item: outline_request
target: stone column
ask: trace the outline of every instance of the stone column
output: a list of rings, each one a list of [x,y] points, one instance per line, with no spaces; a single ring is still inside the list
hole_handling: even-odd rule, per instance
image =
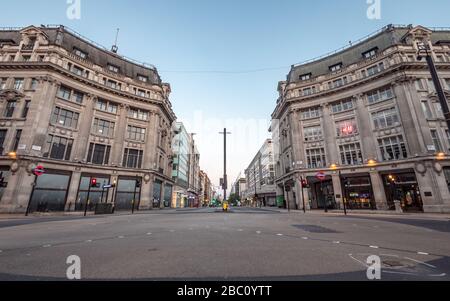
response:
[[[81,172],[79,171],[73,171],[72,174],[71,179],[69,185],[67,199],[65,209],[65,211],[73,211],[75,207],[76,201],[77,201],[78,191],[81,179]]]
[[[377,207],[378,210],[388,210],[387,199],[385,190],[382,178],[380,174],[376,171],[371,171],[370,173],[370,177],[372,186],[372,190],[373,194]]]
[[[394,89],[397,101],[397,105],[402,121],[407,143],[409,148],[410,154],[412,157],[416,154],[420,154],[427,153],[426,148],[426,144],[432,143],[432,141],[424,141],[424,137],[420,135],[421,131],[417,121],[417,116],[415,113],[414,106],[411,102],[411,100],[406,94],[405,89],[406,91],[404,80],[399,80],[394,85]],[[430,136],[431,139],[431,133]]]
[[[152,190],[152,184],[151,180],[147,181],[147,183],[144,179],[142,186],[141,187],[140,206],[139,210],[148,210],[152,209],[152,193],[151,188]]]
[[[75,161],[81,161],[86,159],[87,152],[91,130],[93,119],[94,113],[94,109],[97,98],[92,95],[88,95],[86,101],[83,112],[81,114],[79,124],[78,138],[76,142],[75,153],[74,157]]]
[[[321,119],[321,123],[323,126],[325,142],[326,155],[327,159],[327,165],[339,162],[337,147],[336,138],[336,126],[330,112],[330,105],[323,105],[322,110],[323,114]]]
[[[35,177],[34,175],[28,173],[26,169],[27,162],[22,163],[18,162],[20,166],[14,173],[13,171],[8,181],[8,186],[5,190],[2,198],[0,204],[0,212],[5,213],[25,213],[28,205],[33,188]],[[11,168],[14,170],[14,166]]]
[[[152,170],[156,168],[155,163],[156,163],[155,159],[156,155],[157,144],[158,134],[158,116],[155,111],[151,111],[149,118],[150,118],[149,125],[147,129],[147,133],[145,149],[143,164],[144,169],[148,170]]]
[[[298,111],[294,111],[289,114],[289,118],[291,133],[291,144],[293,151],[293,156],[292,161],[296,163],[295,167],[298,167],[296,162],[302,161],[300,162],[305,162],[305,157],[301,147],[303,144],[303,133],[300,122],[299,113]]]
[[[121,104],[119,106],[118,122],[116,118],[116,121],[114,133],[114,141],[112,150],[112,154],[110,162],[111,165],[122,165],[122,157],[124,145],[125,137],[127,129],[127,112],[129,108],[127,105]]]
[[[335,198],[337,204],[337,208],[339,209],[343,208],[343,202],[342,204],[343,198],[343,193],[340,176],[337,173],[332,175],[332,179],[333,187]],[[341,198],[337,198],[338,194],[340,197]]]
[[[353,100],[356,105],[356,112],[359,131],[362,143],[361,145],[365,159],[370,160],[368,159],[378,160],[377,149],[376,141],[375,141],[371,123],[371,115],[366,107],[365,102],[363,96],[360,94],[354,97]]]

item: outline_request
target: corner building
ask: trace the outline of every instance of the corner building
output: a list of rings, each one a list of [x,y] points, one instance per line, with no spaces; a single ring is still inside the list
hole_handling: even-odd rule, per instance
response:
[[[277,196],[286,199],[292,208],[323,209],[327,203],[330,208],[343,208],[344,199],[349,209],[394,210],[400,205],[404,211],[433,212],[450,212],[450,157],[450,136],[428,67],[424,59],[418,60],[418,43],[423,42],[429,44],[446,96],[450,100],[450,29],[389,25],[376,33],[345,48],[315,60],[293,66],[285,81],[279,83],[279,100],[272,116],[273,122],[271,129],[276,147],[276,174]],[[302,189],[301,180],[308,180],[308,186]],[[324,174],[325,178],[321,182],[319,174]]]
[[[0,212],[24,213],[29,203],[30,212],[67,211],[84,210],[88,193],[89,199],[88,210],[94,210],[96,204],[102,202],[114,203],[116,210],[130,210],[134,201],[136,209],[162,208],[170,205],[173,183],[171,175],[172,165],[171,143],[172,139],[172,124],[176,119],[169,100],[170,85],[162,82],[155,67],[138,63],[107,50],[63,26],[49,27],[30,27],[24,28],[8,28],[0,30],[0,168],[3,183],[0,188]],[[116,183],[116,187],[109,189],[93,188],[89,191],[90,181],[94,177],[101,186]],[[33,168],[41,164],[45,169],[45,174],[39,177],[32,174]],[[11,152],[18,154],[16,160],[7,155]]]

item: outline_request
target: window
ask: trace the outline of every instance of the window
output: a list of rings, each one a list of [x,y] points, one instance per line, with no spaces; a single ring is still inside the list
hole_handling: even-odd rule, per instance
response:
[[[87,162],[90,163],[101,165],[107,165],[109,162],[109,158],[110,154],[111,146],[91,143],[89,147],[88,153]]]
[[[363,53],[363,57],[367,59],[372,58],[376,56],[378,51],[378,48],[373,48],[375,49],[372,49],[368,51]]]
[[[61,98],[65,100],[70,101],[72,90],[64,86],[60,86],[60,87],[57,93],[57,97]]]
[[[447,86],[447,89],[450,90],[450,79],[445,79],[445,82]]]
[[[5,129],[0,129],[0,155],[2,155],[4,151],[4,143],[6,138],[7,132],[7,130]]]
[[[120,69],[120,68],[114,65],[110,64],[107,65],[108,70],[115,73],[119,73]]]
[[[51,121],[52,124],[66,127],[76,129],[78,125],[79,115],[79,113],[74,112],[64,109],[57,107],[55,107],[53,113]]]
[[[36,90],[38,86],[39,82],[37,79],[33,78],[31,81],[30,88],[32,90]]]
[[[71,69],[71,72],[79,76],[83,76],[84,72],[85,71],[81,68],[77,66],[73,65]]]
[[[428,79],[428,85],[429,91],[434,92],[436,91],[435,85],[432,79]]]
[[[137,76],[138,80],[146,83],[147,81],[148,83],[148,77],[143,75],[139,75],[139,73]]]
[[[305,81],[311,79],[312,75],[311,73],[307,73],[309,74],[304,74],[299,76],[299,78],[301,81]]]
[[[86,59],[88,55],[86,52],[84,52],[81,50],[77,48],[74,48],[74,54],[81,58]]]
[[[436,152],[440,152],[443,151],[442,145],[440,140],[439,137],[437,130],[433,129],[431,130],[431,134],[433,142],[433,143],[435,147]]]
[[[338,88],[345,85],[348,81],[347,82],[347,77],[343,77],[328,83],[329,89]]]
[[[144,142],[145,140],[146,129],[145,128],[141,128],[129,125],[127,131],[127,139],[133,140],[136,141]]]
[[[307,148],[306,153],[308,168],[312,169],[317,168],[321,168],[326,167],[326,162],[325,151],[322,147],[317,149],[308,149]]]
[[[16,78],[14,82],[14,89],[17,90],[22,90],[24,82],[24,79],[22,78]]]
[[[123,163],[123,167],[132,168],[141,168],[142,166],[142,162],[143,152],[142,150],[130,149],[126,148],[124,151]]]
[[[444,115],[442,107],[440,103],[438,102],[434,102],[433,104],[436,112],[436,116],[437,118],[441,118],[441,119],[445,118]]]
[[[18,130],[16,130],[16,134],[14,138],[14,142],[13,146],[12,151],[16,152],[18,149],[22,133],[22,130],[20,129]]]
[[[423,91],[427,90],[426,85],[425,87],[426,83],[427,82],[422,79],[417,79],[415,83],[416,83],[416,86],[417,90],[422,91]]]
[[[394,94],[391,87],[387,87],[368,93],[367,92],[367,96],[369,104],[372,104],[390,99],[394,97]]]
[[[112,88],[112,89],[121,90],[121,85],[116,82],[112,80],[106,80],[105,83],[106,86]]]
[[[4,112],[4,117],[8,118],[12,118],[14,113],[15,107],[16,109],[17,102],[14,100],[12,100],[7,102],[5,111]]]
[[[31,60],[31,56],[27,55],[23,55],[25,56],[22,56],[22,61],[25,62],[29,62]]]
[[[437,63],[441,63],[445,62],[445,59],[443,55],[436,55],[436,61]]]
[[[75,102],[78,102],[76,103],[82,104],[84,99],[84,93],[78,91],[74,91],[73,94]]]
[[[319,107],[317,107],[313,108],[307,109],[302,112],[302,118],[305,119],[317,118],[320,117],[320,112]]]
[[[378,142],[380,151],[383,161],[389,161],[393,160],[406,159],[408,156],[406,146],[402,136],[395,136],[379,139]]]
[[[445,131],[446,134],[447,144],[450,145],[450,132],[447,128]],[[1,148],[1,143],[0,146]]]
[[[118,106],[117,104],[106,100],[100,99],[98,99],[96,105],[96,109],[114,114],[117,114]]]
[[[26,100],[24,106],[21,117],[24,118],[26,118],[28,114],[31,102],[30,100]]]
[[[114,134],[114,129],[115,123],[113,122],[97,118],[94,119],[93,134],[108,137],[112,137]]]
[[[7,78],[0,78],[0,90],[4,90],[6,88]]]
[[[314,86],[312,87],[310,87],[303,89],[301,94],[303,95],[301,96],[308,96],[313,94],[316,93],[316,87]]]
[[[335,103],[331,105],[333,114],[334,113],[337,113],[347,111],[353,109],[353,102],[350,98],[350,100],[346,100]]]
[[[338,63],[338,64],[330,66],[329,69],[332,72],[336,72],[342,69],[342,63]]]
[[[322,128],[319,126],[313,126],[315,127],[310,127],[304,128],[304,140],[309,142],[310,141],[315,141],[323,139],[323,135]]]
[[[128,117],[141,120],[147,121],[149,118],[149,112],[147,111],[142,110],[135,108],[130,108],[128,112]]]
[[[52,159],[61,160],[66,160],[66,161],[70,160],[71,152],[72,150],[73,140],[62,137],[51,135],[48,136],[47,145],[48,153],[44,154],[44,157],[47,157]]]
[[[363,163],[363,159],[360,144],[358,143],[351,143],[353,144],[341,145],[339,147],[341,160],[341,164],[344,165],[359,165]]]
[[[348,120],[337,122],[337,137],[344,137],[353,135],[358,134],[358,129],[357,125],[356,120],[352,119],[353,120]]]
[[[378,64],[371,67],[367,69],[367,76],[372,76],[383,71],[385,69],[384,67],[384,63],[382,62]]]
[[[395,126],[400,124],[399,116],[397,112],[396,108],[393,108],[389,109],[378,112],[372,114],[372,118],[374,126],[374,128],[378,130],[387,128]]]
[[[428,101],[424,100],[422,101],[421,102],[421,106],[424,114],[427,119],[431,119],[433,118],[432,114]]]

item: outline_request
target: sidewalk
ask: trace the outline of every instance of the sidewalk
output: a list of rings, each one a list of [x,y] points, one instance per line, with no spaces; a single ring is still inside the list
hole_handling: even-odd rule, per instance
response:
[[[347,216],[380,216],[403,217],[426,218],[434,218],[450,220],[450,213],[399,213],[395,211],[379,210],[347,210]],[[323,209],[321,210],[312,210],[306,211],[306,215],[329,215],[340,216],[344,215],[344,210],[328,210],[327,214]],[[304,214],[302,210],[290,210],[291,213],[295,213]],[[286,213],[289,211],[286,209],[280,209],[279,208],[280,212]]]

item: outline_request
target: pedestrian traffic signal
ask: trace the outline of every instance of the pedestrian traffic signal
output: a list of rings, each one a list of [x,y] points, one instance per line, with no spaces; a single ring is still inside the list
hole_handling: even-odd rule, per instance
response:
[[[97,186],[97,179],[96,178],[92,178],[91,181],[91,182],[90,184],[91,188],[96,188]]]
[[[306,179],[302,179],[301,182],[302,188],[308,188],[308,181]]]

